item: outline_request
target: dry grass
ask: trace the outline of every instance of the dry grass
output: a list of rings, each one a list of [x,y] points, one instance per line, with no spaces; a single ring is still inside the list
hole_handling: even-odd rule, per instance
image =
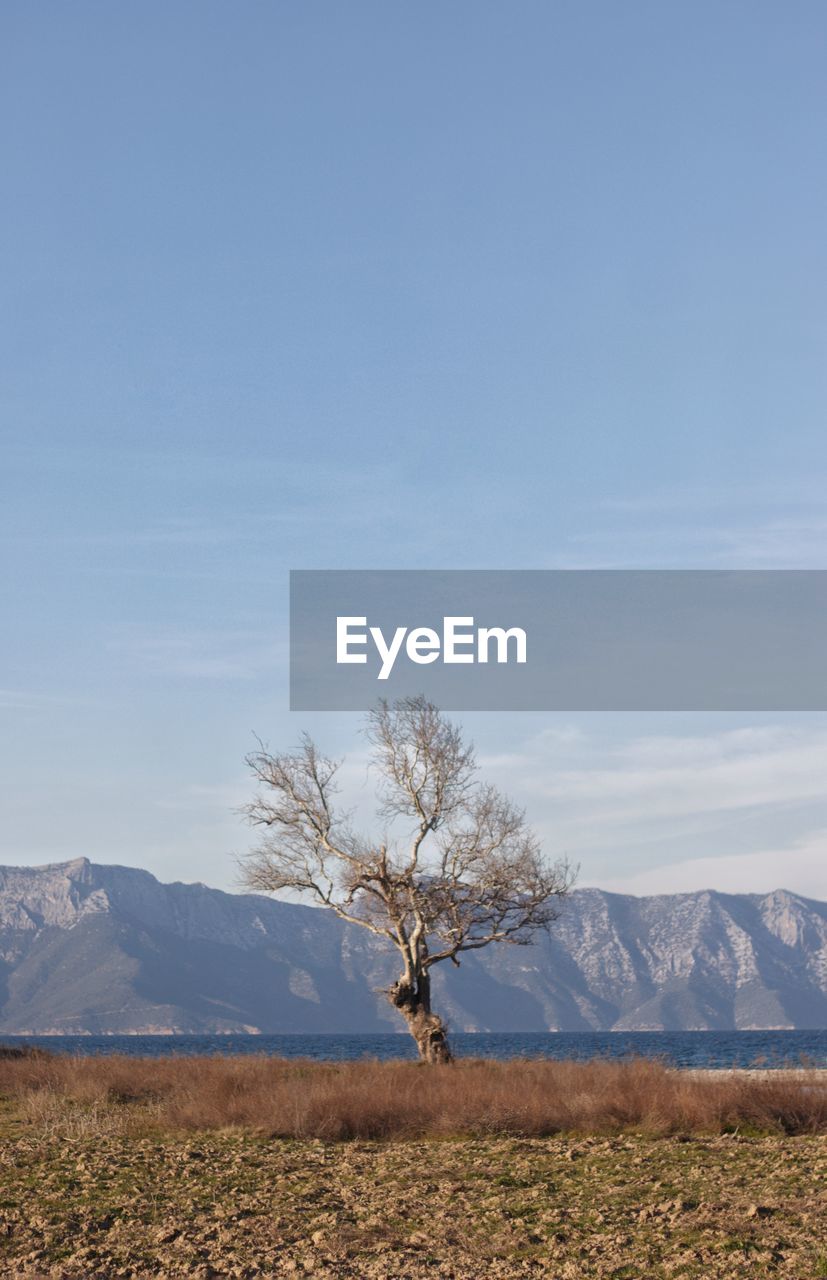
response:
[[[538,1138],[564,1133],[608,1135],[631,1131],[651,1135],[742,1133],[814,1134],[827,1132],[827,1086],[823,1072],[704,1076],[670,1070],[648,1060],[574,1062],[465,1060],[448,1067],[423,1067],[414,1063],[368,1061],[330,1064],[255,1056],[182,1058],[72,1057],[42,1054],[0,1059],[0,1092],[33,1127],[75,1136],[156,1130],[215,1130],[242,1128],[275,1137],[332,1141],[490,1135]]]
[[[313,1280],[539,1279],[579,1280],[794,1280],[827,1275],[823,1196],[827,1166],[827,1094],[823,1074],[712,1077],[674,1072],[647,1061],[572,1063],[463,1061],[450,1067],[429,1068],[406,1062],[327,1064],[255,1058],[73,1058],[42,1054],[0,1058],[0,1275],[77,1280],[120,1276],[127,1280],[245,1280],[312,1275]]]

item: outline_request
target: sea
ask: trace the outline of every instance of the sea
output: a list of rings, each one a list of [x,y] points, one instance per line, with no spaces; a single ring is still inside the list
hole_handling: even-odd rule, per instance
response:
[[[619,1059],[637,1057],[657,1060],[674,1067],[718,1069],[755,1067],[770,1069],[801,1066],[827,1068],[827,1030],[601,1032],[540,1032],[456,1033],[450,1037],[456,1057],[497,1059],[538,1058],[561,1060]],[[407,1034],[342,1034],[102,1035],[0,1036],[0,1045],[37,1046],[52,1052],[81,1056],[120,1054],[145,1057],[254,1054],[325,1061],[416,1059],[415,1045]]]

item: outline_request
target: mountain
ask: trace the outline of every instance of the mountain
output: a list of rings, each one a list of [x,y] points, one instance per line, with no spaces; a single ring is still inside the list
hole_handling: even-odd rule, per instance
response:
[[[250,895],[229,894],[198,884],[163,884],[146,871],[79,860],[35,868],[0,868],[0,1033],[238,1032],[367,1032],[403,1030],[401,1021],[380,993],[396,975],[395,958],[376,937],[321,910]],[[607,1030],[816,1028],[827,1026],[827,905],[781,890],[765,895],[732,895],[710,892],[639,898],[587,888],[572,893],[550,935],[530,947],[496,946],[465,956],[459,969],[443,964],[435,971],[435,999],[455,1030]]]

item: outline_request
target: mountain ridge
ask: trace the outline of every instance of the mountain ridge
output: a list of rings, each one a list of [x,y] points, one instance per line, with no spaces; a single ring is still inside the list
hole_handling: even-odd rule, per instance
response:
[[[37,867],[0,867],[0,1031],[5,1034],[392,1031],[404,1029],[381,992],[397,976],[395,954],[374,936],[317,908],[181,882],[165,884],[144,869],[98,864],[79,858]],[[813,1028],[827,1026],[827,905],[780,888],[768,894],[724,894],[717,891],[636,897],[588,887],[572,891],[549,935],[529,947],[494,946],[464,957],[459,972],[444,964],[435,969],[435,999],[455,1030],[633,1030]]]

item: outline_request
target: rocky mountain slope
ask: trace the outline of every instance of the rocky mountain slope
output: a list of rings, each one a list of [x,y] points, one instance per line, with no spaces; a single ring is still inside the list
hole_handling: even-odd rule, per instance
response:
[[[39,868],[0,868],[0,1032],[361,1032],[403,1030],[379,991],[397,975],[394,958],[375,937],[319,910],[251,895],[228,894],[197,884],[163,884],[145,871],[78,860]],[[468,955],[458,970],[443,964],[435,973],[436,998],[456,1030],[742,1029],[827,1026],[827,905],[781,890],[765,896],[710,893],[638,898],[582,888],[572,894],[550,936],[529,948],[501,946]]]

